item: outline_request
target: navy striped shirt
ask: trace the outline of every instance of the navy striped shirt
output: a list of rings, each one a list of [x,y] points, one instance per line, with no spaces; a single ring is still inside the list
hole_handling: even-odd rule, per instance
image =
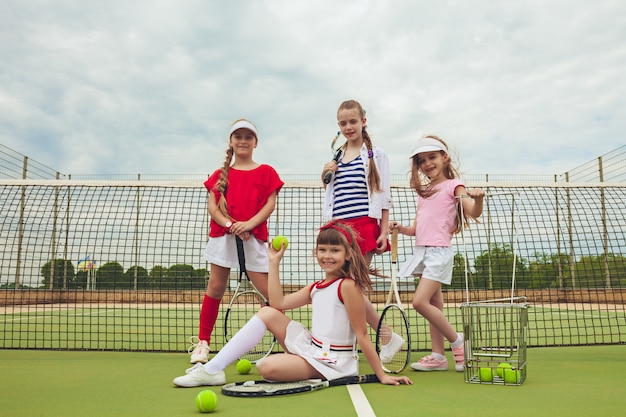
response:
[[[368,216],[368,193],[364,165],[360,156],[347,163],[338,162],[338,169],[336,172],[334,182],[334,197],[333,218],[338,219],[347,219]]]

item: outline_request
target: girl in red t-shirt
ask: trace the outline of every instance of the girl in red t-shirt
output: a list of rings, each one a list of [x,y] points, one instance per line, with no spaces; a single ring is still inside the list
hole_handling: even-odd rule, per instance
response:
[[[248,120],[239,119],[231,126],[229,144],[223,166],[212,174],[204,184],[209,193],[208,209],[211,217],[208,242],[203,256],[210,264],[210,277],[201,307],[198,337],[192,337],[191,363],[204,363],[208,362],[210,338],[218,315],[219,308],[229,277],[231,268],[238,267],[238,260],[235,239],[237,235],[243,240],[246,256],[246,267],[251,280],[255,287],[267,298],[268,258],[266,243],[268,239],[267,220],[275,208],[277,195],[284,184],[272,166],[255,162],[252,158],[253,152],[258,143],[258,133],[255,125]]]

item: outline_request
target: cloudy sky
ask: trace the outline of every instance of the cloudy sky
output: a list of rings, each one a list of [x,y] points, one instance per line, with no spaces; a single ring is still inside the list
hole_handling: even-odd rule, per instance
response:
[[[257,123],[261,138],[254,159],[274,165],[281,174],[317,174],[330,156],[330,142],[336,131],[336,109],[341,101],[352,98],[361,102],[367,111],[369,132],[375,143],[387,150],[396,175],[408,171],[407,157],[420,135],[436,134],[447,140],[458,155],[463,173],[558,175],[626,144],[626,2],[619,0],[434,1],[412,0],[256,0],[123,0],[95,1],[73,0],[3,0],[0,4],[0,143],[65,174],[207,174],[222,165],[230,123],[243,116]]]

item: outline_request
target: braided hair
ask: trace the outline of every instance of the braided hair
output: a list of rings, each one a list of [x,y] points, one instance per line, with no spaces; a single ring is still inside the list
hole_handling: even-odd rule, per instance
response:
[[[232,162],[234,151],[229,139],[229,145],[226,151],[226,156],[223,165],[221,169],[220,177],[216,185],[216,189],[220,194],[221,196],[218,202],[218,208],[227,218],[231,218],[228,212],[228,208],[226,199],[225,195],[228,185],[228,181],[229,169]],[[249,120],[241,118],[234,121],[231,126],[235,124],[240,121],[246,121],[252,124]]]

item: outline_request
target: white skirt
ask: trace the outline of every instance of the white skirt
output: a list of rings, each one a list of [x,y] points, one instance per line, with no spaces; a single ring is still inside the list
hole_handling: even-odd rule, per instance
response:
[[[231,234],[227,234],[221,237],[210,238],[204,250],[203,258],[210,263],[227,268],[238,268],[239,266],[235,236]],[[269,261],[266,243],[251,236],[247,241],[243,241],[243,245],[245,257],[245,266],[248,271],[256,272],[267,273]]]
[[[437,281],[447,285],[451,285],[453,266],[454,252],[452,247],[434,247],[416,246],[414,249],[414,254],[400,266],[397,275],[399,277],[405,277],[415,275],[419,276],[423,278]]]
[[[356,350],[350,351],[335,351],[331,349],[320,348],[312,344],[312,334],[300,323],[293,320],[288,325],[284,342],[288,352],[302,357],[328,380],[349,376],[354,376],[358,375],[359,365],[359,358]]]

